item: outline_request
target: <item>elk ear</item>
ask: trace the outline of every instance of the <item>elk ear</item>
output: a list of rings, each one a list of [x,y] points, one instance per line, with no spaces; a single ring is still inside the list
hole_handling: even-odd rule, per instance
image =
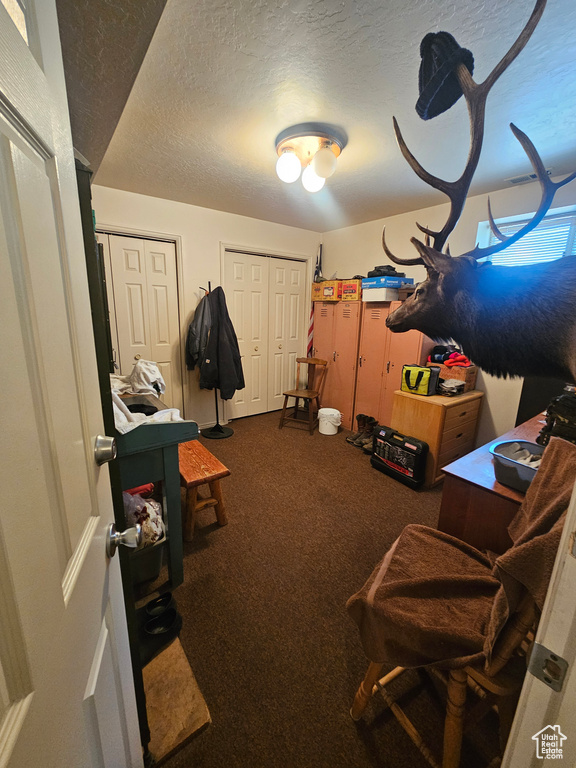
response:
[[[429,276],[431,272],[442,273],[449,271],[452,261],[451,257],[438,251],[430,246],[413,237],[411,241],[416,248],[426,268]]]
[[[474,269],[476,269],[484,265],[483,263],[479,263],[473,256],[468,255],[464,255],[464,256],[458,258],[464,261],[464,260]]]

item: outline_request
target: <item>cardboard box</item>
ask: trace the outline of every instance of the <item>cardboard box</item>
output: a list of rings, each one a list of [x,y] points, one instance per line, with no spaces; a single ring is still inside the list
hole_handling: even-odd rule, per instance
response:
[[[381,276],[383,277],[364,278],[362,281],[362,288],[375,288],[379,287],[398,288],[405,284],[409,285],[414,284],[414,278]]]
[[[375,287],[373,288],[363,288],[362,295],[362,302],[384,302],[397,301],[399,297],[399,288],[379,287]]]
[[[467,367],[457,366],[447,366],[442,364],[431,362],[427,362],[427,366],[436,366],[440,367],[440,373],[439,377],[442,379],[456,379],[465,382],[464,393],[475,389],[478,368],[473,365]]]
[[[360,301],[362,293],[361,279],[353,279],[351,280],[341,280],[341,301]]]
[[[413,285],[404,285],[398,289],[399,296],[398,297],[400,301],[404,301],[415,292],[417,286]]]
[[[312,284],[312,301],[339,301],[342,296],[342,281],[336,280],[331,281],[326,281]]]

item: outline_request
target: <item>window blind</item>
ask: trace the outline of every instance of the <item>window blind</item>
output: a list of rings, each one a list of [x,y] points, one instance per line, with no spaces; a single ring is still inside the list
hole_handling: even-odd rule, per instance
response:
[[[576,255],[576,212],[549,215],[533,230],[516,242],[502,251],[492,255],[490,259],[494,265],[510,266],[520,266],[552,261],[567,255]],[[495,222],[502,234],[508,236],[516,232],[531,219],[506,223]],[[489,246],[500,241],[490,232]]]

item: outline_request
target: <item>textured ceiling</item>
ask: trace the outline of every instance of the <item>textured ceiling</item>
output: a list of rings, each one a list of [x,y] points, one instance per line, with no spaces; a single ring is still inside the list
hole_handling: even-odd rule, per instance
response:
[[[93,170],[98,168],[119,120],[164,7],[167,0],[56,0],[60,31],[74,146],[85,158],[89,158]]]
[[[416,115],[420,40],[430,31],[446,30],[475,55],[475,80],[483,80],[512,43],[532,11],[532,0],[323,0],[168,0],[96,179],[95,183],[319,231],[342,227],[442,202],[446,198],[419,181],[401,156],[393,134],[392,115],[397,117],[408,145],[429,172],[451,179],[460,175],[468,150],[468,120],[464,100],[436,119],[424,122]],[[576,3],[572,0],[550,0],[532,40],[493,89],[488,101],[484,150],[472,189],[475,194],[508,186],[504,179],[530,171],[530,165],[507,126],[512,120],[533,139],[547,167],[558,175],[576,169]],[[275,176],[275,136],[289,125],[309,121],[324,121],[341,127],[348,134],[348,144],[338,162],[338,169],[322,191],[313,195],[304,191],[300,183],[284,184]]]

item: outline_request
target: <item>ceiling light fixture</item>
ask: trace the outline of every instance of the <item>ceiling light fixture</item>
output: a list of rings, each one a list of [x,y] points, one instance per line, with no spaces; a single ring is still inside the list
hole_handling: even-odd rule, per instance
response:
[[[294,183],[302,174],[302,184],[308,192],[317,192],[324,186],[325,180],[333,174],[337,165],[337,159],[348,142],[346,135],[340,130],[324,123],[304,123],[285,129],[276,137],[276,149],[278,156],[276,171],[279,178],[286,183]]]

